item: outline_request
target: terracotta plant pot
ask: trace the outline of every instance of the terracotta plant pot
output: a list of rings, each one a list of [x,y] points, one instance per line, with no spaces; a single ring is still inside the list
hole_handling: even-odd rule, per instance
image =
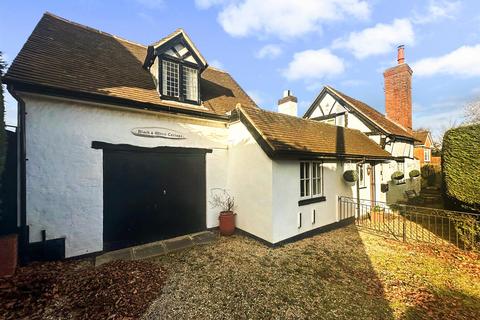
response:
[[[11,235],[1,236],[0,239],[0,277],[3,276],[13,275],[15,271],[17,265],[18,251],[18,240],[17,242],[18,237],[17,234],[9,234]]]
[[[234,233],[235,229],[235,218],[236,214],[231,211],[222,211],[219,216],[219,224],[220,234],[226,236],[232,235]]]

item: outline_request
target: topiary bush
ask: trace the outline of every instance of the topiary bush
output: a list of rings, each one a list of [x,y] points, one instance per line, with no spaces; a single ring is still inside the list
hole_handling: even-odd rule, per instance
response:
[[[402,180],[404,177],[404,173],[403,173],[400,171],[394,171],[396,172],[392,173],[391,178],[393,180]]]
[[[480,124],[476,124],[460,127],[448,130],[444,135],[442,153],[442,168],[444,183],[444,191],[446,196],[450,203],[461,207],[480,212],[480,179],[479,175],[480,171]]]
[[[358,179],[358,173],[354,170],[348,170],[344,172],[343,177],[346,182],[353,183],[357,181]]]
[[[421,175],[419,174],[421,174],[419,170],[415,169],[413,171],[412,169],[409,173],[410,178],[415,178],[419,176]]]

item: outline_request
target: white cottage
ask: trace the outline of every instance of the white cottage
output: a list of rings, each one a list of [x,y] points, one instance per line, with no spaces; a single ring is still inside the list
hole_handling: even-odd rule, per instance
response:
[[[385,102],[386,116],[363,102],[353,98],[329,86],[324,87],[305,114],[305,118],[335,125],[359,130],[392,155],[393,159],[378,166],[371,162],[359,167],[360,185],[361,185],[360,198],[393,203],[404,200],[406,196],[405,191],[410,190],[420,191],[420,179],[409,179],[409,173],[413,170],[420,170],[420,163],[414,156],[414,144],[415,140],[412,130],[412,107],[411,84],[412,70],[405,62],[403,46],[398,46],[398,65],[388,69],[384,72],[385,86]],[[391,179],[391,175],[397,171],[403,172],[405,178],[399,181]],[[383,188],[387,192],[379,192],[378,188]],[[368,175],[371,179],[364,179]],[[368,184],[372,185],[368,191]],[[371,174],[367,174],[370,170]]]
[[[280,113],[259,109],[228,73],[211,67],[184,31],[180,30],[149,46],[137,44],[47,13],[42,18],[2,80],[18,102],[18,136],[19,154],[18,221],[21,232],[21,246],[23,254],[41,252],[60,258],[86,255],[217,227],[219,212],[208,205],[212,193],[219,189],[227,189],[236,199],[238,228],[270,244],[279,244],[341,223],[338,207],[338,196],[356,196],[360,190],[345,183],[341,177],[345,171],[367,163],[376,169],[387,165],[394,157],[360,130],[300,118],[283,113],[296,113],[296,99],[287,93],[280,103]],[[365,181],[365,197],[380,198],[379,183],[375,180],[370,184]],[[377,175],[368,175],[377,179],[382,176],[380,168]],[[333,102],[334,90],[327,89]],[[312,118],[319,116],[312,108]]]

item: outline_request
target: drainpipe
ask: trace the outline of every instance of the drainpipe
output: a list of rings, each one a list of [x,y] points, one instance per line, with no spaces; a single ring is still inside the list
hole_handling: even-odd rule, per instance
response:
[[[19,240],[20,262],[21,265],[25,265],[28,261],[28,254],[29,232],[27,224],[26,213],[26,147],[25,136],[26,138],[25,117],[26,114],[24,101],[17,93],[11,83],[7,87],[8,92],[13,96],[18,103],[17,117],[17,145],[18,149],[17,154],[17,161],[19,177],[19,184],[17,188],[17,202],[18,208],[17,215],[20,216],[16,219],[19,224]]]

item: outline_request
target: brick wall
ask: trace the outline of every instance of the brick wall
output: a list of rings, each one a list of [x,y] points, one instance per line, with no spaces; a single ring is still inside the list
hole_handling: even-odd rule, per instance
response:
[[[411,88],[412,70],[405,62],[394,67],[388,69],[384,72],[385,92],[385,101],[386,117],[411,132],[412,128],[412,99]]]

